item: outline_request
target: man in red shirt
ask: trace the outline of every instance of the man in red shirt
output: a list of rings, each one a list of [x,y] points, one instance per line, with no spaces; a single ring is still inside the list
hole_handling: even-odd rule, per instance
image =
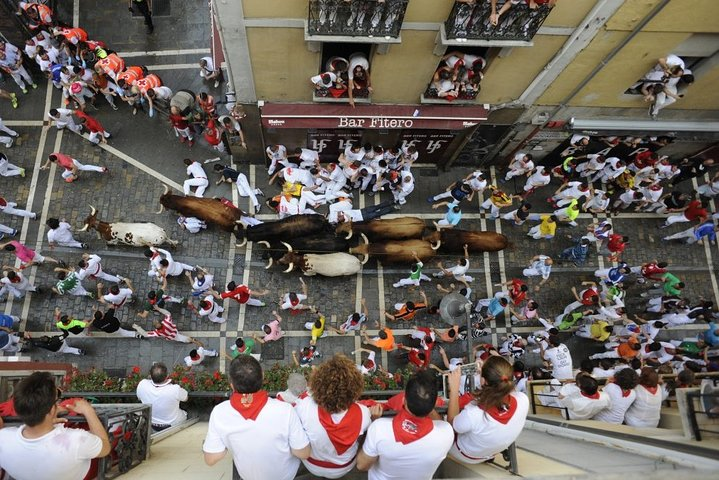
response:
[[[666,228],[675,223],[689,222],[696,221],[700,224],[706,221],[708,217],[708,213],[703,203],[698,200],[692,200],[683,212],[676,215],[671,216],[666,219],[664,224],[658,228]]]
[[[508,293],[513,304],[518,305],[525,301],[527,297],[528,286],[521,280],[515,278],[503,284],[496,284],[495,286],[508,286]]]
[[[658,262],[656,259],[651,262],[645,263],[640,266],[630,268],[633,274],[641,274],[642,278],[637,278],[637,283],[641,284],[645,283],[647,279],[657,282],[663,282],[662,274],[666,273],[667,271],[668,262]]]
[[[226,152],[224,144],[222,140],[223,134],[223,130],[217,126],[214,119],[210,119],[206,125],[203,135],[204,138],[212,148],[216,150],[221,153],[225,153]]]
[[[615,262],[619,260],[622,254],[629,242],[629,237],[616,234],[611,234],[606,245],[606,250],[599,253],[601,253],[608,256],[609,261]]]
[[[102,173],[107,173],[108,171],[107,167],[102,167],[91,165],[85,165],[68,155],[56,152],[49,155],[46,163],[39,170],[45,170],[49,168],[51,162],[56,163],[65,170],[61,174],[67,183],[77,180],[80,171],[94,171]]]
[[[174,129],[176,134],[179,138],[181,143],[188,141],[188,146],[192,147],[194,143],[194,140],[190,130],[188,121],[181,113],[178,107],[172,106],[169,118],[171,124]]]
[[[106,139],[111,137],[111,134],[105,130],[101,124],[94,118],[84,112],[76,110],[72,113],[79,118],[79,123],[84,126],[89,132],[88,140],[95,145],[99,145],[100,143],[107,144],[107,140]]]
[[[271,292],[265,289],[260,291],[252,292],[249,287],[243,284],[237,285],[234,281],[230,281],[227,285],[225,292],[219,293],[213,290],[209,292],[217,299],[222,300],[227,298],[231,298],[241,304],[245,304],[253,306],[266,306],[266,303],[250,296],[254,293],[255,296],[263,296]]]

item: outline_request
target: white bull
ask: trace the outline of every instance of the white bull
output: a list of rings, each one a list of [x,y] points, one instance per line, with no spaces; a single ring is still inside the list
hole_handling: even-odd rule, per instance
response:
[[[91,214],[85,219],[85,226],[79,231],[86,231],[90,228],[95,229],[98,233],[99,237],[105,240],[108,244],[112,245],[123,244],[133,246],[158,246],[164,244],[168,244],[175,247],[179,242],[169,238],[164,228],[152,223],[147,222],[137,223],[126,223],[122,222],[110,223],[101,221],[96,219],[97,210],[91,206]]]
[[[283,256],[278,262],[289,265],[285,273],[291,272],[297,264],[306,276],[320,275],[325,276],[332,277],[357,274],[361,269],[362,265],[359,259],[352,255],[340,252],[327,254],[300,254],[294,253],[288,244],[282,242],[288,249],[288,253]]]

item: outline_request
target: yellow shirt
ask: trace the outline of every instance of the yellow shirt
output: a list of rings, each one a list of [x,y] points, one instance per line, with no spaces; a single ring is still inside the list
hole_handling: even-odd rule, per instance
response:
[[[320,328],[318,328],[313,324],[311,331],[312,340],[315,341],[319,338],[321,337],[324,332],[325,326],[325,321],[326,321],[325,317],[321,315],[319,318],[321,324]]]
[[[591,325],[590,330],[593,339],[597,341],[603,342],[607,340],[611,334],[611,332],[605,331],[605,327],[609,326],[609,323],[605,321],[596,321]]]
[[[540,217],[541,221],[539,228],[540,235],[544,237],[549,236],[554,236],[556,229],[556,222],[549,222],[551,215],[543,215]]]

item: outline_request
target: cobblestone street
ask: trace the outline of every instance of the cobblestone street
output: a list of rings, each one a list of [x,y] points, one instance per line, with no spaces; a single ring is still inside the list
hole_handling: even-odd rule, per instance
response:
[[[299,290],[298,272],[286,274],[277,265],[267,270],[255,244],[237,247],[234,236],[212,228],[193,235],[179,228],[174,212],[157,213],[163,183],[180,190],[185,176],[184,157],[201,160],[217,156],[201,141],[191,150],[178,142],[164,116],[149,117],[141,111],[135,117],[124,103],[116,113],[100,98],[97,112],[90,111],[113,135],[108,146],[96,147],[70,131],[59,131],[47,122],[45,112],[61,103],[60,93],[49,82],[38,79],[40,88],[20,97],[20,109],[14,110],[2,103],[2,121],[22,135],[22,141],[9,149],[0,148],[14,164],[27,169],[27,177],[0,177],[0,188],[5,198],[38,213],[38,222],[5,215],[1,223],[19,229],[18,241],[74,266],[81,259],[81,250],[58,247],[53,250],[47,245],[45,220],[51,217],[65,219],[79,231],[92,205],[98,209],[98,218],[108,221],[157,223],[181,244],[171,253],[178,261],[205,267],[213,273],[219,289],[230,280],[248,284],[253,290],[269,289],[268,301],[275,302],[281,293]],[[124,4],[111,8],[98,0],[83,2],[79,24],[120,52],[131,52],[133,62],[159,74],[171,89],[203,90],[196,63],[209,47],[207,21],[186,19],[206,18],[202,1],[173,2],[170,16],[158,18],[157,29],[170,33],[146,37],[140,19],[130,20]],[[617,232],[632,237],[624,258],[631,266],[655,259],[671,261],[671,270],[687,283],[687,296],[694,301],[702,296],[719,304],[716,272],[719,253],[716,246],[667,244],[660,237],[688,228],[684,223],[660,231],[661,215],[628,213],[612,219]],[[471,206],[466,205],[460,228],[500,232],[508,236],[513,245],[505,251],[472,256],[469,274],[474,277],[474,299],[488,298],[498,289],[494,285],[520,276],[533,254],[557,255],[572,243],[567,236],[579,236],[593,220],[604,220],[582,213],[577,228],[561,227],[553,241],[528,239],[529,223],[515,228],[509,222],[490,219],[478,208],[482,200],[476,198]],[[376,334],[378,319],[384,325],[383,311],[392,311],[394,304],[418,297],[417,290],[395,289],[391,284],[409,275],[410,265],[380,265],[372,259],[357,276],[335,278],[305,277],[310,292],[307,304],[316,305],[335,328],[360,307],[360,299],[366,297],[370,315],[369,334]],[[76,363],[82,370],[92,367],[123,371],[137,365],[145,370],[155,361],[177,364],[188,354],[192,346],[156,339],[109,338],[93,330],[91,337],[70,337],[68,344],[87,350],[86,357],[64,355],[62,360]],[[22,330],[37,336],[54,331],[53,310],[58,307],[70,316],[89,320],[99,304],[87,298],[48,294],[56,280],[49,264],[27,270],[33,284],[44,287],[44,293],[12,299],[2,306],[5,313],[22,317]],[[206,347],[226,352],[237,336],[258,333],[262,324],[271,321],[274,302],[265,307],[247,307],[225,301],[225,323],[219,325],[200,318],[191,311],[173,304],[171,311],[180,331],[201,341]],[[147,275],[148,263],[140,248],[107,246],[93,231],[75,234],[78,240],[89,243],[89,252],[102,256],[104,270],[131,278],[138,299],[118,312],[120,320],[128,326],[135,322],[150,330],[152,315],[145,320],[136,316],[147,292],[159,285]],[[593,278],[593,271],[610,265],[593,250],[589,260],[583,267],[556,266],[549,281],[534,297],[544,318],[553,318],[573,299],[570,288]],[[398,215],[418,216],[430,224],[444,215],[432,209],[425,199],[468,173],[466,168],[436,173],[431,166],[416,167],[417,186]],[[282,327],[286,334],[278,343],[261,347],[264,364],[291,361],[291,352],[309,344],[309,332],[303,328],[311,314],[289,315],[284,311]],[[108,166],[110,174],[84,172],[78,181],[66,184],[54,164],[47,172],[39,169],[49,153],[61,151],[87,164]],[[239,154],[234,163],[268,196],[277,194],[277,186],[269,186],[262,155]],[[325,358],[339,351],[348,354],[361,346],[360,336],[330,333],[317,344]],[[513,327],[507,319],[491,325],[491,336],[484,339],[496,345],[501,337],[513,332],[525,334],[537,329],[539,324]],[[247,199],[240,199],[233,185],[215,186],[213,179],[205,197],[227,197],[247,209]],[[533,213],[552,211],[545,200],[559,185],[555,182],[530,196]],[[602,347],[564,333],[568,345],[580,359]],[[185,297],[190,291],[185,277],[170,280],[169,294]],[[661,338],[694,336],[704,324],[662,332]],[[628,309],[631,314],[643,310],[636,293],[644,290],[631,284],[628,290]],[[422,313],[416,317],[416,326],[446,327],[439,316]],[[354,199],[359,208],[389,199],[387,192],[376,196]],[[434,281],[422,286],[433,305],[442,299]],[[412,331],[412,323],[392,324],[399,341]],[[435,261],[452,262],[455,256],[439,256],[424,267],[427,275],[437,271]],[[224,370],[226,359],[208,359],[200,368]],[[391,370],[403,363],[383,351],[380,362]],[[34,360],[56,360],[60,356],[36,350],[30,353]],[[126,31],[114,28],[114,13],[131,24]],[[461,356],[464,343],[445,347],[449,356]],[[248,136],[254,152],[260,150],[261,138]],[[174,49],[179,53],[156,55],[147,52]],[[521,190],[522,185],[509,182],[501,188]],[[264,206],[258,219],[273,220]],[[11,265],[15,258],[5,251],[2,261]],[[537,355],[527,354],[528,364],[538,363]],[[96,15],[94,5],[102,3],[103,16]],[[95,290],[94,282],[85,281],[86,289]],[[433,363],[442,363],[435,349]],[[209,89],[219,98],[222,92]],[[212,178],[211,163],[206,169]],[[692,188],[688,181],[681,188]]]

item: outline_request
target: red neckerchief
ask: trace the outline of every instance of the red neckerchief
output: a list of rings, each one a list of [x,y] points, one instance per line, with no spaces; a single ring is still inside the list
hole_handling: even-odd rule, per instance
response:
[[[318,415],[320,423],[325,430],[338,455],[342,455],[351,447],[355,444],[361,432],[362,420],[362,409],[354,402],[349,408],[344,416],[339,422],[335,424],[330,413],[318,406]]]
[[[641,386],[647,390],[647,391],[653,395],[654,395],[657,393],[658,387],[659,386],[649,387],[643,385]]]
[[[598,392],[592,395],[588,395],[583,392],[580,391],[581,395],[587,398],[591,399],[596,400],[600,398],[600,393]]]
[[[255,420],[268,400],[268,395],[266,391],[261,390],[257,392],[249,394],[242,394],[235,392],[233,392],[230,398],[230,402],[233,408],[247,420]]]
[[[396,441],[405,445],[413,442],[422,438],[428,434],[433,430],[434,426],[432,419],[428,417],[421,418],[413,415],[404,408],[397,413],[392,422],[392,427]]]
[[[488,415],[498,422],[502,424],[507,424],[511,419],[516,411],[517,407],[517,401],[515,397],[511,395],[507,395],[509,396],[504,400],[503,404],[506,408],[493,407],[488,409],[485,409],[480,406]]]
[[[629,396],[631,394],[632,390],[630,389],[628,390],[622,389],[622,396],[625,398]]]

